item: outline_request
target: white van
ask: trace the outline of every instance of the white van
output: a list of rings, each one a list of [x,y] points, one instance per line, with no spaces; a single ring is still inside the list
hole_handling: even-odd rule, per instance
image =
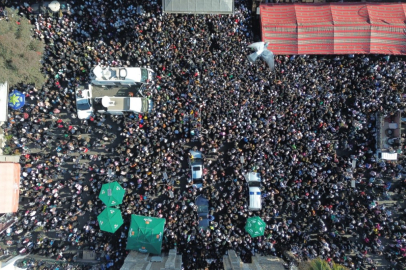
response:
[[[248,209],[252,211],[258,211],[262,209],[261,179],[260,174],[255,172],[250,172],[245,175],[245,178],[248,184],[249,188],[249,205]]]

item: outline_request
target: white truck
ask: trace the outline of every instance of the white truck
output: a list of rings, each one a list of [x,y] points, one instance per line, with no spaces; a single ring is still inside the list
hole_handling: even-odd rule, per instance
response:
[[[155,80],[156,76],[155,72],[150,69],[138,67],[103,67],[99,65],[92,69],[92,71],[90,74],[91,84],[101,86],[103,87],[108,86],[118,86],[120,85],[127,86],[152,83]]]
[[[95,98],[95,104],[101,104],[102,108],[97,111],[100,113],[110,114],[117,115],[121,115],[125,112],[144,113],[150,113],[152,110],[154,105],[152,100],[148,98],[144,97],[116,97],[118,96],[112,97],[105,96],[100,98]]]

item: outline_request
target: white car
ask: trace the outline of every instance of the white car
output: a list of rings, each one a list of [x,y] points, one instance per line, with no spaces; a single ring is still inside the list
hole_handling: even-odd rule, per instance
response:
[[[154,71],[150,69],[137,67],[103,67],[99,66],[94,67],[90,75],[91,83],[95,85],[103,86],[124,85],[128,85],[128,86],[140,84],[146,84],[151,82],[155,79],[156,75]]]
[[[93,111],[92,100],[91,91],[87,89],[83,89],[83,87],[79,87],[76,91],[75,94],[76,100],[77,114],[79,119],[89,119],[92,115],[93,117]]]
[[[189,180],[195,188],[200,189],[203,185],[203,176],[204,174],[203,157],[201,152],[192,150],[188,153],[190,154],[189,159],[189,164],[191,168],[191,177]]]
[[[250,172],[246,174],[245,173],[245,178],[248,184],[249,190],[249,205],[248,209],[252,211],[258,211],[262,209],[262,205],[261,184],[261,177],[259,173],[254,172]]]

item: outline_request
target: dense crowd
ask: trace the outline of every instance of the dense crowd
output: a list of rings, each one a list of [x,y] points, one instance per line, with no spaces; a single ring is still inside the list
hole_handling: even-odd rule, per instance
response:
[[[13,136],[14,145],[21,151],[23,203],[18,213],[19,221],[12,232],[31,232],[43,225],[45,236],[48,231],[57,231],[61,241],[55,246],[40,241],[29,247],[32,252],[69,261],[74,257],[64,251],[73,246],[106,253],[101,262],[121,265],[127,253],[125,249],[130,213],[166,218],[163,252],[175,247],[183,256],[185,269],[220,269],[222,255],[233,248],[247,262],[252,255],[273,255],[283,257],[288,250],[301,259],[320,257],[330,262],[338,262],[354,270],[364,266],[375,269],[367,254],[385,255],[393,268],[403,269],[406,255],[406,227],[404,221],[393,216],[404,217],[404,209],[398,204],[390,210],[379,204],[389,190],[404,194],[403,161],[375,163],[376,114],[384,115],[389,122],[397,110],[404,110],[403,91],[405,84],[406,63],[404,57],[385,57],[377,55],[314,56],[308,55],[276,56],[276,71],[271,73],[264,62],[249,63],[247,45],[255,41],[252,30],[253,18],[244,1],[237,1],[235,15],[183,15],[161,14],[160,5],[145,1],[141,13],[132,1],[74,1],[70,2],[70,13],[60,18],[51,18],[44,14],[33,16],[25,5],[19,7],[22,13],[27,14],[33,25],[33,36],[46,42],[42,71],[48,77],[44,87],[23,85],[18,88],[25,93],[30,104],[21,111],[9,111],[11,120],[5,128],[6,133]],[[148,94],[155,102],[154,111],[147,115],[127,114],[121,117],[97,114],[89,120],[81,121],[75,119],[76,109],[73,93],[78,85],[88,83],[90,69],[97,64],[109,66],[140,66],[152,68],[157,74],[157,81],[149,86]],[[121,207],[126,222],[116,234],[101,233],[95,220],[104,207],[97,197],[102,184],[108,182],[108,169],[115,172],[114,176],[126,189],[126,196]],[[188,149],[192,147],[213,158],[205,162],[204,188],[198,190],[188,185],[176,187],[190,177],[187,163]],[[259,172],[263,180],[263,206],[261,212],[248,211],[248,189],[243,175],[251,171]],[[207,232],[199,230],[194,200],[200,193],[210,200],[210,216],[214,217]],[[267,224],[265,236],[252,238],[243,230],[247,217],[259,215]],[[380,181],[385,175],[399,180],[394,184]],[[349,174],[353,159],[357,161],[357,167]],[[42,149],[39,153],[30,153],[30,148]],[[96,155],[85,154],[88,150],[101,152]],[[351,179],[357,184],[351,188]],[[204,259],[214,259],[210,264]]]

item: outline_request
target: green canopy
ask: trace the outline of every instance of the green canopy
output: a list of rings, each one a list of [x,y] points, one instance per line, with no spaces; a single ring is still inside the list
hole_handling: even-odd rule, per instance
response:
[[[131,215],[131,222],[128,237],[127,245],[126,250],[134,250],[145,253],[150,253],[159,255],[161,252],[163,233],[164,227],[166,220],[161,218],[150,217],[137,215]]]
[[[248,218],[245,228],[246,233],[247,232],[253,237],[263,236],[266,226],[266,224],[260,217],[256,216],[254,217]]]
[[[99,223],[100,229],[107,232],[114,233],[123,223],[122,215],[121,214],[120,210],[119,210],[115,208],[111,208],[107,207],[98,215],[97,219]]]
[[[107,206],[115,206],[121,204],[125,193],[125,191],[118,182],[113,182],[109,183],[103,184],[99,195],[100,200]]]

